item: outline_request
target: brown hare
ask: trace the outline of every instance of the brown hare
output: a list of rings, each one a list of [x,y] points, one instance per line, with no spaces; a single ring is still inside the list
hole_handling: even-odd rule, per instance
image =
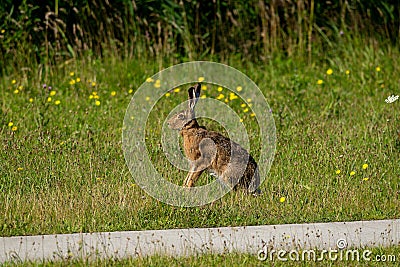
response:
[[[196,119],[194,108],[200,96],[201,88],[201,84],[198,84],[188,89],[189,100],[187,109],[180,112],[171,117],[168,121],[168,126],[172,129],[179,130],[183,138],[183,143],[185,155],[190,161],[190,168],[183,185],[191,188],[205,169],[220,179],[226,185],[235,189],[239,186],[243,188],[248,192],[258,196],[261,192],[259,188],[260,183],[260,179],[256,161],[253,158],[247,151],[238,144],[217,132],[209,131],[204,127],[199,125]]]

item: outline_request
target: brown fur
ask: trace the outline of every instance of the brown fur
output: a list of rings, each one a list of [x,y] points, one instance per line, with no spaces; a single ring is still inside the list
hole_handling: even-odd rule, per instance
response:
[[[259,176],[257,164],[248,152],[238,144],[218,133],[213,131],[209,131],[204,127],[199,125],[195,117],[194,108],[200,95],[201,84],[198,84],[194,87],[189,88],[189,108],[174,115],[168,122],[170,128],[179,130],[183,138],[184,151],[186,156],[191,162],[191,167],[183,185],[191,188],[205,169],[218,177],[227,185],[236,188],[238,184],[249,192],[256,194],[260,193],[259,186]]]

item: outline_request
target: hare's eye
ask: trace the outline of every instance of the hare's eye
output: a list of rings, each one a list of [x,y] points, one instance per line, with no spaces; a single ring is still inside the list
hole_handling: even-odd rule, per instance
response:
[[[178,117],[180,119],[184,119],[185,118],[184,114],[179,114]]]

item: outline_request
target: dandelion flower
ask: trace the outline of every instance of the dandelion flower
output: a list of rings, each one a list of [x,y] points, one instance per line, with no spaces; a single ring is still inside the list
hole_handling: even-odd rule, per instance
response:
[[[150,97],[148,96],[144,99],[147,101],[151,100],[150,99]]]
[[[249,108],[247,108],[242,111],[245,113],[247,113],[249,110]]]
[[[69,82],[70,85],[74,85],[76,81],[74,79]]]
[[[238,97],[236,94],[232,93],[230,93],[229,98],[231,100],[237,99]]]
[[[174,91],[176,93],[180,92],[180,88],[175,88]]]
[[[90,94],[89,99],[93,99],[94,97],[95,96],[91,95]]]
[[[62,102],[60,100],[56,100],[55,103],[55,105],[58,105]]]
[[[229,101],[228,97],[227,99],[226,97],[224,100],[225,103],[228,103]]]
[[[280,197],[279,202],[282,203],[286,201],[286,198],[284,197]]]
[[[14,91],[14,94],[18,94],[19,92],[18,88],[17,90],[16,88]]]
[[[381,70],[381,69],[378,65],[376,68],[377,73],[378,72],[382,71]]]
[[[217,89],[218,92],[221,92],[223,89],[220,85]]]
[[[79,78],[80,77],[76,78],[76,82],[78,83],[82,80]]]
[[[154,81],[151,77],[148,77],[146,80],[146,82],[150,83]]]
[[[239,92],[240,92],[244,89],[240,86],[239,86],[235,89]]]
[[[256,116],[256,115],[254,112],[249,115],[252,117]]]
[[[206,85],[202,85],[201,88],[201,90],[207,90],[207,86]]]
[[[74,72],[70,72],[70,76],[74,76],[76,74]]]
[[[243,122],[243,119],[241,117],[240,122]]]
[[[111,94],[111,96],[115,96],[116,95],[116,91],[112,91]]]
[[[29,98],[29,102],[32,103],[33,102],[33,98]]]
[[[16,84],[16,80],[14,78],[11,82],[12,84]]]
[[[160,88],[161,87],[161,83],[159,79],[157,79],[154,84],[155,89],[156,88]]]
[[[168,91],[165,95],[167,97],[169,97],[171,95]]]
[[[50,92],[50,96],[54,96],[56,94],[56,90],[55,92],[54,90]]]
[[[12,127],[14,125],[13,122],[9,122],[8,125],[10,127]]]
[[[369,179],[370,178],[367,177],[363,178],[363,181],[368,181]]]
[[[220,100],[226,97],[222,94],[219,94],[217,97],[218,100]]]
[[[241,105],[242,108],[246,107],[246,104],[244,103],[242,104]]]
[[[351,74],[350,73],[350,70],[346,70],[345,73],[347,75]]]
[[[339,169],[335,171],[336,174],[340,174],[341,172]]]
[[[323,80],[319,79],[317,82],[318,85],[320,85],[324,83]]]
[[[200,82],[204,81],[205,78],[203,77],[199,77],[198,80],[198,82]]]
[[[364,170],[368,168],[368,164],[363,164],[362,166],[362,170],[363,168]]]
[[[96,86],[96,82],[92,82],[91,86],[92,84],[92,87],[94,87]]]
[[[22,171],[24,169],[22,167],[18,167],[17,170],[18,171]]]
[[[350,174],[350,176],[354,176],[356,174],[355,171],[351,171]]]
[[[100,98],[99,95],[94,95],[93,98],[95,99],[99,99]]]
[[[247,98],[247,102],[250,102],[248,103],[252,102],[252,99],[251,98]]]
[[[326,75],[331,75],[333,72],[334,71],[330,68],[329,68],[326,73],[328,74]]]
[[[127,92],[131,94],[132,92],[133,94],[133,89],[131,89]]]
[[[17,131],[18,127],[16,126],[14,126],[10,129],[13,131]]]
[[[6,32],[5,31],[3,28],[1,31],[2,34]]]
[[[49,96],[47,99],[47,102],[51,102],[52,100],[51,96],[50,98]]]
[[[204,99],[208,97],[204,94],[199,97],[202,99]]]
[[[19,90],[23,90],[23,86],[21,85],[19,86],[18,87]]]
[[[96,100],[95,103],[96,106],[98,106],[102,103],[98,100]]]

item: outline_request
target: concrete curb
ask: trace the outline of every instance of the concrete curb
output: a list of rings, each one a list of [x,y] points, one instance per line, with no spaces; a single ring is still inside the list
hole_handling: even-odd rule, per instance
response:
[[[0,237],[0,263],[9,262],[60,260],[76,258],[90,259],[101,258],[123,258],[159,254],[177,256],[185,256],[206,253],[244,252],[256,255],[262,248],[275,249],[336,249],[338,239],[344,239],[348,247],[355,248],[400,245],[400,219],[392,220],[321,223],[253,226],[210,228],[202,228],[136,231],[92,233],[7,237]]]

